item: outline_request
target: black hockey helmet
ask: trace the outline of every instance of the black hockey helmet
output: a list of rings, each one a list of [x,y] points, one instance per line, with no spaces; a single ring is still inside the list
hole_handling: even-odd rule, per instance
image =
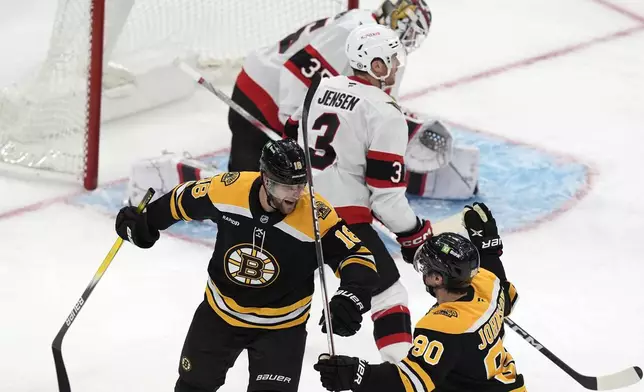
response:
[[[440,274],[443,278],[447,289],[457,289],[469,286],[473,278],[478,272],[480,264],[480,257],[478,251],[472,242],[468,239],[458,234],[448,232],[434,236],[424,243],[415,254],[414,261],[414,268],[425,277],[433,272]]]
[[[281,184],[292,185],[301,185],[306,184],[307,180],[306,175],[306,168],[304,152],[294,139],[287,138],[282,140],[267,142],[263,147],[260,159],[260,172],[269,179]]]

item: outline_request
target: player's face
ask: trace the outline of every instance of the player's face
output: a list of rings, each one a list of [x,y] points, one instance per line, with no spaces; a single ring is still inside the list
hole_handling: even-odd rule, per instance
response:
[[[385,83],[389,86],[391,86],[395,84],[396,80],[396,74],[398,70],[400,63],[395,56],[392,60],[392,67],[391,71],[389,75],[385,80]]]
[[[284,184],[268,179],[267,178],[266,184],[268,193],[272,196],[275,206],[281,213],[286,215],[292,212],[295,208],[299,199],[302,195],[306,184],[292,185]]]
[[[435,273],[431,273],[423,276],[424,283],[428,290],[427,290],[433,297],[437,297],[436,296],[435,290],[440,287],[441,287],[443,283],[443,279],[442,278],[439,274]]]
[[[391,70],[387,76],[384,81],[387,86],[393,86],[396,81],[396,77],[398,70],[404,66],[406,61],[406,55],[402,47],[398,52],[392,55],[391,60]]]

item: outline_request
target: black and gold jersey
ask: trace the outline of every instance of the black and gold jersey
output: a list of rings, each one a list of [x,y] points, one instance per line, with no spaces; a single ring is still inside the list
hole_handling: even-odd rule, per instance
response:
[[[366,390],[395,392],[454,391],[495,392],[525,391],[523,376],[517,373],[514,361],[503,345],[504,330],[503,323],[504,317],[508,316],[517,298],[517,294],[513,285],[507,281],[503,282],[493,273],[485,269],[481,268],[473,280],[465,295],[458,300],[435,305],[415,326],[413,346],[407,357],[397,364],[387,364],[373,365]]]
[[[262,208],[259,199],[262,178],[258,172],[228,172],[207,179],[179,184],[170,192],[148,206],[147,217],[149,226],[162,230],[178,221],[211,220],[219,226],[214,250],[208,268],[209,277],[205,296],[212,309],[229,324],[237,327],[271,329],[287,328],[304,323],[308,318],[314,286],[314,272],[317,267],[310,198],[306,195],[301,197],[292,213],[284,215],[277,211],[268,213]],[[341,277],[341,285],[361,294],[367,312],[371,293],[378,280],[374,259],[370,252],[346,226],[326,200],[316,194],[316,207],[320,222],[319,226],[325,262]]]

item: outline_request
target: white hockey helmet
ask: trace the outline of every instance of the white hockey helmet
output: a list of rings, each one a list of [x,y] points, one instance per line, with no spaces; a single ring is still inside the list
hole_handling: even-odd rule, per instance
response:
[[[420,46],[429,32],[432,19],[431,13],[427,5],[424,0],[385,0],[375,12],[378,23],[389,27],[395,31],[409,54]]]
[[[385,81],[391,74],[394,69],[398,69],[404,66],[406,61],[406,52],[395,32],[388,27],[378,24],[367,24],[359,26],[352,30],[347,39],[345,47],[345,52],[349,60],[350,67],[359,71],[366,72],[384,85]],[[388,69],[386,75],[378,76],[373,72],[372,63],[374,59],[379,59],[383,61]]]

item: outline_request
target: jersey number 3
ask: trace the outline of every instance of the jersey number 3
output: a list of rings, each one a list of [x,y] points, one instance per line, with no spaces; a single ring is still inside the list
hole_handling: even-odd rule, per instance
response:
[[[315,148],[309,148],[311,156],[311,164],[314,169],[322,170],[329,166],[335,161],[337,155],[331,144],[340,126],[340,120],[336,113],[324,113],[315,120],[312,130],[321,132],[323,127],[326,127],[325,131],[315,139]]]

